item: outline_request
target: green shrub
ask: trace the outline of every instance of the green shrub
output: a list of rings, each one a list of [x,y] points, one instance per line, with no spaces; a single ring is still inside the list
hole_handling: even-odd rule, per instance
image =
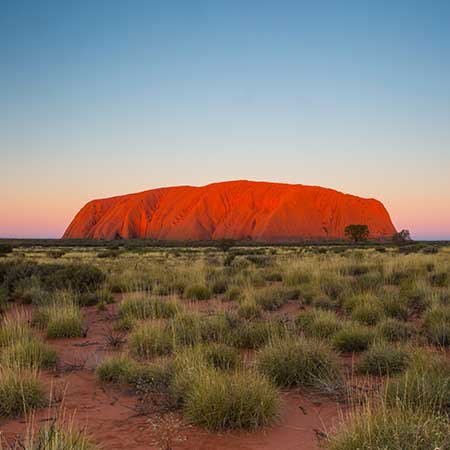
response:
[[[57,363],[58,359],[57,352],[35,337],[32,337],[27,339],[21,339],[16,341],[9,346],[0,351],[0,362],[2,366],[9,367],[34,368],[52,367]]]
[[[235,286],[229,286],[226,291],[224,296],[224,300],[229,301],[236,301],[240,298],[241,294],[241,290],[239,287]]]
[[[281,306],[289,300],[295,299],[297,297],[297,293],[295,290],[287,288],[280,286],[270,286],[256,291],[254,296],[256,304],[260,305],[264,310],[273,311],[280,308]]]
[[[342,380],[340,375],[338,361],[336,355],[324,343],[314,340],[308,340],[303,338],[297,339],[278,340],[270,344],[259,352],[257,356],[257,368],[277,385],[285,387],[294,386],[299,386],[328,389],[341,384]]]
[[[437,345],[450,346],[450,306],[437,306],[426,312],[424,319],[424,330],[429,342]]]
[[[416,352],[413,356],[408,369],[402,375],[389,380],[386,387],[386,400],[388,405],[392,406],[400,403],[404,406],[419,412],[425,411],[450,414],[450,361],[446,358],[445,354],[440,355],[427,352]]]
[[[379,322],[376,328],[376,332],[378,336],[390,342],[405,341],[409,339],[413,334],[413,330],[410,324],[391,318],[387,318],[380,322]]]
[[[383,310],[380,304],[372,302],[366,302],[355,306],[352,311],[351,315],[352,319],[362,324],[369,325],[374,325],[382,319],[383,315]]]
[[[137,367],[137,363],[126,355],[115,356],[110,357],[102,361],[96,370],[96,377],[103,382],[126,383],[130,380]]]
[[[284,284],[287,286],[296,286],[300,285],[309,284],[311,281],[311,275],[308,273],[301,270],[289,270],[288,272],[284,274],[283,279]]]
[[[165,355],[171,353],[174,345],[172,334],[169,329],[160,325],[152,323],[143,323],[132,331],[129,336],[128,343],[131,352],[134,356],[147,359],[156,356]]]
[[[316,297],[312,300],[311,304],[313,307],[331,311],[336,309],[338,305],[337,305],[336,301],[331,299],[325,295],[321,295],[321,296]]]
[[[438,272],[440,273],[435,273],[431,275],[430,276],[430,282],[431,286],[436,287],[447,287],[449,284],[449,274],[446,272]]]
[[[403,320],[407,320],[409,313],[408,309],[409,305],[401,298],[397,298],[390,296],[388,296],[382,299],[382,305],[385,315],[391,318]]]
[[[191,345],[202,341],[201,331],[201,317],[197,314],[180,313],[176,315],[168,324],[168,328],[173,336],[174,341],[179,345]]]
[[[150,392],[168,392],[173,375],[173,366],[170,362],[160,361],[155,363],[139,364],[131,374],[128,380],[136,389],[139,393],[147,394]]]
[[[20,317],[4,318],[0,323],[0,350],[4,347],[11,345],[19,341],[25,341],[31,339],[33,334],[31,329],[26,322],[24,317]]]
[[[404,371],[408,364],[409,359],[408,352],[404,349],[381,342],[371,346],[368,351],[363,354],[357,364],[357,370],[361,373],[375,375],[393,375]]]
[[[228,281],[224,278],[218,278],[213,281],[213,282],[211,286],[211,290],[214,295],[222,294],[226,292],[228,287]]]
[[[17,367],[15,368],[4,368],[0,369],[0,417],[16,417],[28,413],[34,409],[45,406],[45,395],[36,371],[23,370]]]
[[[320,286],[323,292],[329,297],[333,300],[337,300],[344,292],[344,285],[343,280],[338,279],[329,277],[330,278],[322,278],[320,281]]]
[[[277,416],[279,405],[277,390],[264,378],[255,373],[247,372],[238,372],[229,374],[208,370],[201,370],[196,376],[193,383],[186,392],[184,404],[184,413],[194,424],[199,425],[211,430],[240,429],[252,429],[269,424]]]
[[[246,321],[237,325],[231,337],[232,344],[239,348],[256,349],[261,347],[268,343],[271,338],[277,337],[283,332],[278,325],[265,321]]]
[[[175,301],[169,301],[156,298],[147,297],[130,297],[123,300],[118,309],[119,317],[129,317],[135,320],[155,319],[164,318],[170,318],[175,316],[180,310],[180,305]]]
[[[355,411],[347,422],[328,437],[326,444],[327,450],[433,450],[437,449],[444,450],[450,450],[448,437],[450,433],[450,426],[446,419],[437,415],[429,415],[423,412],[416,412],[399,407],[392,409],[369,407],[364,411]]]
[[[342,328],[342,321],[333,311],[327,311],[311,309],[302,314],[297,317],[296,322],[297,328],[302,331],[308,336],[320,338],[329,338]]]
[[[81,313],[80,309],[77,303],[70,298],[71,297],[60,297],[60,302],[56,297],[50,304],[46,305],[40,306],[35,313],[33,321],[38,327],[45,328],[48,338],[71,338],[83,336],[83,327]]]
[[[259,306],[256,302],[252,301],[245,301],[239,305],[237,312],[238,316],[242,319],[247,319],[249,320],[259,318],[261,315],[261,306]]]
[[[31,433],[27,441],[26,447],[20,447],[24,450],[74,450],[97,450],[99,449],[86,435],[71,428],[67,429],[62,425],[55,422],[48,426],[43,427],[36,433]]]
[[[4,243],[0,243],[0,257],[12,253],[14,249],[12,245]]]
[[[209,344],[206,344],[201,347],[201,352],[205,359],[206,363],[211,365],[215,368],[225,370],[234,369],[237,367],[240,360],[240,356],[238,350],[225,344],[217,343],[213,343]]]
[[[198,301],[203,300],[207,300],[212,297],[212,293],[211,291],[207,286],[195,284],[190,286],[186,288],[185,293],[185,297],[190,300],[196,300]]]
[[[335,348],[344,352],[357,352],[366,350],[372,341],[374,336],[372,330],[365,326],[350,322],[343,325],[343,327],[334,335],[332,340]]]

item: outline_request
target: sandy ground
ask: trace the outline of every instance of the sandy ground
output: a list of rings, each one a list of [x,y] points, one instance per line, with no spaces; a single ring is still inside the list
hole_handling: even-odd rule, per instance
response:
[[[61,408],[61,398],[63,400],[66,417],[71,418],[77,427],[85,430],[104,449],[117,450],[126,448],[140,450],[158,449],[155,436],[162,431],[152,425],[157,417],[156,413],[146,410],[143,415],[140,399],[127,387],[101,384],[95,378],[94,369],[105,356],[112,352],[105,343],[105,330],[111,321],[111,314],[117,305],[110,305],[107,311],[100,312],[94,307],[85,308],[84,312],[87,334],[84,338],[51,340],[50,343],[58,352],[61,361],[56,369],[42,371],[42,378],[57,400],[54,407],[40,410],[36,413],[35,422],[40,425],[53,418]],[[182,440],[174,444],[173,449],[211,450],[216,449],[269,450],[318,450],[322,433],[339,420],[343,405],[324,397],[316,397],[292,390],[281,394],[281,410],[279,419],[273,426],[250,432],[211,433],[183,422],[182,416],[176,413],[182,424],[176,433]],[[0,419],[0,430],[7,442],[11,442],[26,430],[26,422],[23,418],[16,420]],[[192,306],[206,312],[213,308],[212,303],[202,302]],[[298,306],[287,305],[282,312],[289,314],[297,310]]]

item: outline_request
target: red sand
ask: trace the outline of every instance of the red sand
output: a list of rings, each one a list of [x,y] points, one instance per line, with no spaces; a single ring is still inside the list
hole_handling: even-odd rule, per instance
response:
[[[149,450],[158,448],[155,444],[155,432],[148,421],[149,417],[157,417],[152,414],[148,416],[136,414],[140,400],[127,387],[101,383],[96,380],[94,370],[98,364],[111,350],[105,344],[104,338],[105,328],[110,322],[110,314],[117,305],[108,305],[109,312],[98,312],[95,307],[84,308],[84,317],[88,330],[85,338],[49,340],[49,344],[58,352],[60,359],[59,370],[44,370],[41,375],[47,387],[59,397],[64,393],[65,417],[74,418],[75,427],[83,430],[105,449],[112,450],[121,450],[125,448],[136,450]],[[252,432],[230,432],[216,433],[188,425],[183,419],[180,413],[176,413],[184,424],[179,434],[186,439],[174,445],[174,449],[195,450],[230,450],[234,449],[249,450],[316,450],[320,449],[317,434],[330,427],[339,420],[341,408],[346,406],[325,397],[305,394],[292,390],[281,394],[282,405],[279,420],[273,426],[259,429]],[[17,435],[23,435],[26,429],[26,424],[23,418],[15,419],[0,419],[0,433],[10,444]],[[54,417],[60,406],[56,405],[53,409],[41,409],[36,412],[35,423],[39,425],[45,424],[49,417]],[[212,308],[211,302],[203,302],[203,309]]]
[[[292,241],[306,239],[325,239],[344,238],[344,228],[350,224],[367,224],[372,238],[386,238],[392,236],[396,231],[387,211],[381,202],[374,199],[366,199],[321,187],[249,181],[233,181],[212,184],[202,187],[183,186],[155,189],[137,193],[88,202],[77,214],[65,232],[63,238],[121,239],[142,238],[168,240],[205,240],[229,238],[240,240],[248,239],[267,242]]]

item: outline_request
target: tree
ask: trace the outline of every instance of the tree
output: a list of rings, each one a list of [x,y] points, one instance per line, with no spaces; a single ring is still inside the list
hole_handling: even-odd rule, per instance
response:
[[[412,242],[412,238],[411,238],[409,230],[404,229],[392,235],[392,240],[395,244],[400,245]]]
[[[232,239],[227,239],[226,238],[219,240],[217,243],[218,248],[225,252],[229,251],[235,244],[235,241]]]
[[[363,224],[350,224],[345,228],[344,232],[346,237],[356,243],[357,242],[365,241],[368,239],[369,235],[369,229],[367,225]]]

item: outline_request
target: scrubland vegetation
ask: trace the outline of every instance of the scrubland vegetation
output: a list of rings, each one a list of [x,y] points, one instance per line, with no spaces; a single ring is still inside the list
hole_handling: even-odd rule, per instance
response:
[[[142,402],[157,396],[163,404],[157,414],[179,414],[184,422],[213,431],[237,429],[250,430],[282,422],[283,397],[292,392],[333,401],[339,405],[336,424],[322,431],[321,447],[333,450],[425,450],[450,448],[450,247],[415,244],[396,246],[225,247],[179,247],[171,248],[120,245],[116,247],[17,247],[0,257],[0,424],[26,416],[46,406],[50,395],[42,376],[62,363],[53,343],[70,342],[90,337],[89,312],[109,326],[105,342],[108,351],[99,356],[95,367],[80,369],[95,372],[96,383],[133,393]],[[49,448],[82,449],[96,448],[92,441],[76,430],[42,427],[30,445],[24,435],[21,449]],[[360,385],[370,387],[361,395]],[[51,443],[39,447],[42,439]],[[15,448],[5,441],[3,448]]]

